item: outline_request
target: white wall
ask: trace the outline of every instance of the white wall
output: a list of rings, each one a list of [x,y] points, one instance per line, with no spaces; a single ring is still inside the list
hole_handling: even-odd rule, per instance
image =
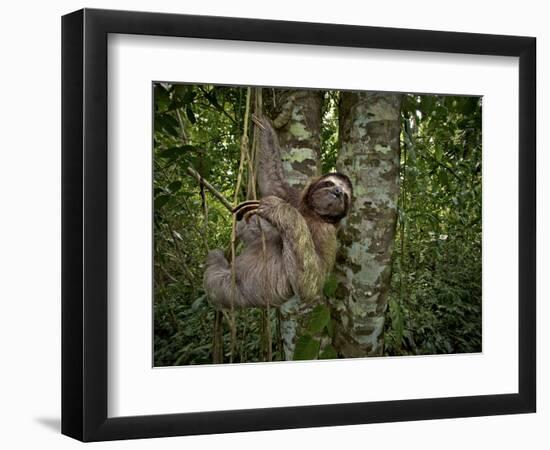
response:
[[[539,231],[549,220],[547,210],[543,211],[542,197],[548,198],[548,183],[542,180],[543,166],[548,170],[549,156],[541,151],[545,140],[543,106],[549,106],[550,36],[544,2],[530,0],[494,3],[465,0],[458,2],[427,1],[355,2],[350,0],[303,2],[280,0],[273,2],[217,1],[183,2],[131,0],[35,2],[20,0],[16,2],[4,2],[0,19],[1,70],[0,127],[2,132],[0,173],[2,214],[0,220],[0,333],[2,368],[0,375],[0,444],[8,449],[33,447],[72,448],[81,444],[59,434],[60,400],[60,68],[60,15],[82,7],[148,10],[171,12],[327,22],[536,36],[538,40],[538,65]],[[222,445],[226,448],[271,448],[308,446],[327,449],[355,444],[365,448],[451,449],[480,448],[518,448],[543,449],[549,446],[550,392],[546,384],[539,382],[539,412],[535,415],[512,416],[268,432],[163,439],[98,444],[94,447],[137,448],[211,448]],[[541,329],[550,308],[541,301],[548,293],[548,257],[541,257],[545,250],[550,252],[549,237],[540,235],[539,240],[539,360],[539,381],[549,377],[550,357],[545,346],[550,338],[549,328]]]

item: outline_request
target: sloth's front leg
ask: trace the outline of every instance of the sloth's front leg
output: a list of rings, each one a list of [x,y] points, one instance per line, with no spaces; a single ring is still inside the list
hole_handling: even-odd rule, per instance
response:
[[[324,274],[319,256],[316,251],[312,236],[306,221],[300,212],[286,201],[274,196],[263,197],[259,202],[246,202],[235,209],[236,213],[246,220],[255,215],[259,216],[273,225],[279,232],[283,241],[283,260],[288,277],[294,291],[305,301],[312,300],[318,293],[324,280]]]
[[[290,214],[291,216],[297,214],[301,216],[297,210],[284,200],[275,196],[268,196],[258,200],[251,200],[243,202],[233,209],[233,213],[236,214],[237,220],[244,219],[247,223],[254,214],[270,222],[279,229],[278,223],[285,219],[284,216]]]
[[[303,216],[296,208],[286,201],[276,196],[268,196],[258,200],[252,200],[246,201],[240,204],[233,209],[233,213],[236,214],[238,220],[244,219],[247,222],[254,214],[268,221],[282,233],[292,235],[300,234],[304,231],[309,234],[307,224]]]

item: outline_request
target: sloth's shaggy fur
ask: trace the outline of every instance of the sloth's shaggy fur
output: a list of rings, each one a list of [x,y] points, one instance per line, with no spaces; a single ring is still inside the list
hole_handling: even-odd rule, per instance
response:
[[[261,124],[258,181],[262,197],[259,202],[247,202],[237,209],[237,238],[244,243],[242,251],[235,261],[235,288],[233,293],[231,268],[221,249],[210,251],[207,258],[204,279],[204,288],[212,304],[219,307],[238,307],[271,305],[277,307],[296,294],[304,301],[310,301],[320,293],[327,275],[333,268],[337,247],[336,233],[338,224],[349,212],[352,190],[351,182],[347,176],[339,173],[330,173],[311,180],[301,192],[289,186],[284,177],[277,135],[268,119],[263,117],[258,120]],[[262,240],[262,230],[265,238],[265,254]]]

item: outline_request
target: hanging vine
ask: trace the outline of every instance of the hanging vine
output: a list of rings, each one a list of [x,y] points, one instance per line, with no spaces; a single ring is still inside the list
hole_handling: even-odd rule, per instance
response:
[[[271,319],[271,311],[269,299],[267,297],[265,311],[262,312],[262,319],[263,341],[265,341],[265,359],[272,362],[272,342]],[[249,170],[252,187],[253,199],[257,199],[256,184],[256,178],[257,166],[249,153]],[[258,116],[263,114],[263,107],[262,88],[255,88],[255,114]],[[263,128],[260,122],[256,121],[253,115],[252,119],[256,125],[253,137],[253,154],[255,159],[257,154],[259,145],[258,132],[258,128]],[[267,255],[265,234],[260,221],[258,221],[260,232],[262,245],[263,267],[267,267]],[[267,270],[264,275],[267,283]]]

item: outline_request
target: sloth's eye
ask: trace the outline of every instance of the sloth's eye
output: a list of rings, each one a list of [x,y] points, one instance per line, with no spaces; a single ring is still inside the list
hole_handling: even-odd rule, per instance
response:
[[[334,183],[330,181],[325,181],[321,183],[321,187],[329,187],[334,186]]]

